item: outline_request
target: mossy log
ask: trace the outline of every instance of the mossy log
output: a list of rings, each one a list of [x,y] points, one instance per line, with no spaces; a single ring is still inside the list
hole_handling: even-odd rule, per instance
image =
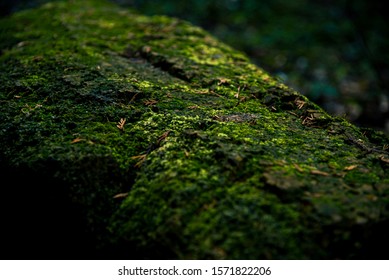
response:
[[[224,44],[200,28],[178,19],[162,16],[145,16],[103,1],[50,2],[37,9],[21,11],[0,21],[0,117],[0,162],[2,203],[1,216],[2,245],[1,258],[33,258],[218,259],[371,259],[388,258],[387,230],[389,223],[389,171],[388,137],[379,132],[356,127],[342,118],[331,116],[298,92],[286,86],[254,64],[243,54]]]

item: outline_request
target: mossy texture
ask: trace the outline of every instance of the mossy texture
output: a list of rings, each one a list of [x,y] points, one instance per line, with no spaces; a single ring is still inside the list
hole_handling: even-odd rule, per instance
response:
[[[220,42],[203,30],[184,21],[163,16],[146,17],[130,10],[124,10],[106,2],[89,0],[48,3],[37,9],[20,12],[0,21],[0,103],[0,171],[8,183],[1,186],[8,196],[17,198],[6,203],[5,231],[11,239],[18,238],[22,257],[24,248],[39,248],[47,257],[69,253],[71,258],[88,257],[150,259],[325,259],[387,258],[388,245],[385,232],[389,222],[389,170],[388,138],[381,133],[357,128],[343,119],[332,117],[305,97],[284,85],[250,62],[245,55]]]

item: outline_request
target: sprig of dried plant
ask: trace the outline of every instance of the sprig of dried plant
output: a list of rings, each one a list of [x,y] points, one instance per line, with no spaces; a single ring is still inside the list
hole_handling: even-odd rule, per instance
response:
[[[125,118],[121,118],[117,125],[118,129],[122,130],[123,132],[124,130],[124,126],[126,122],[126,119]]]

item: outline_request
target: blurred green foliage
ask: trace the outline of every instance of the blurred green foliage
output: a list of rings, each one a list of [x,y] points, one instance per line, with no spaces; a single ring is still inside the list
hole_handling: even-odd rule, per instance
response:
[[[252,61],[293,88],[304,94],[324,108],[331,114],[344,116],[356,124],[389,132],[389,99],[388,95],[389,75],[389,26],[384,14],[384,2],[376,0],[367,1],[363,0],[297,0],[293,1],[283,0],[260,1],[256,0],[204,0],[192,1],[166,0],[110,0],[124,6],[134,8],[147,15],[163,14],[184,19],[204,28],[225,42],[249,55]],[[10,2],[8,10],[13,11],[19,7],[23,8],[49,1],[39,0],[31,1],[15,0]]]

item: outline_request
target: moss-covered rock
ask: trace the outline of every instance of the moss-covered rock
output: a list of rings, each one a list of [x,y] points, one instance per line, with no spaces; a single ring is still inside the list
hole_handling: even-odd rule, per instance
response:
[[[10,247],[0,250],[3,258],[68,257],[73,258],[270,259],[388,258],[386,232],[389,221],[389,167],[388,138],[379,132],[357,128],[343,119],[331,117],[305,97],[282,84],[251,63],[245,55],[220,42],[201,29],[181,20],[161,16],[147,17],[102,1],[87,0],[50,3],[37,9],[22,11],[0,21],[0,54],[0,171],[2,175],[2,231]]]

